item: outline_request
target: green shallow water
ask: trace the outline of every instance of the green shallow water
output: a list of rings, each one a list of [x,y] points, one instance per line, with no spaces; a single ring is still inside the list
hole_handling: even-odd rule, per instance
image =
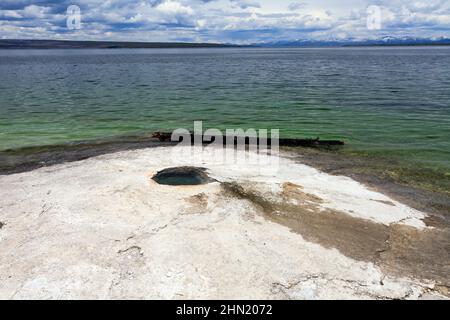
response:
[[[145,49],[83,50],[0,50],[0,150],[55,144],[162,130],[171,130],[182,127],[192,129],[194,120],[203,120],[205,128],[279,128],[283,137],[304,138],[342,139],[348,143],[343,153],[401,161],[413,168],[431,170],[444,180],[450,177],[450,47],[419,48],[350,48],[328,49]]]

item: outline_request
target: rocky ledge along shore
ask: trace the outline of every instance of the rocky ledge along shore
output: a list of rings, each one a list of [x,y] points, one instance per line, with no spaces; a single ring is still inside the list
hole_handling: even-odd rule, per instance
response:
[[[111,299],[322,299],[444,299],[449,296],[450,240],[448,227],[427,226],[427,213],[416,210],[344,176],[333,176],[304,165],[284,154],[276,171],[242,161],[237,163],[221,163],[212,149],[196,150],[183,158],[170,156],[172,146],[119,152],[79,161],[46,167],[23,173],[0,176],[0,299],[96,299],[100,298]],[[246,159],[245,151],[236,151],[236,158]]]

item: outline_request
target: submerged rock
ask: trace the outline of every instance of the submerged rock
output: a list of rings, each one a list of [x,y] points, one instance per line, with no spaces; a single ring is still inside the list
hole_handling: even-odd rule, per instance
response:
[[[206,174],[207,169],[198,167],[176,167],[172,168],[168,168],[158,172],[151,178],[159,184],[166,185],[178,186],[183,185],[201,185],[211,183],[216,181],[209,177],[207,173]]]

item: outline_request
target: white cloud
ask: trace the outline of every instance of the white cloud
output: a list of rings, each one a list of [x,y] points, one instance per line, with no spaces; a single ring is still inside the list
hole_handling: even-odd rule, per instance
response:
[[[179,2],[170,0],[168,0],[156,6],[156,10],[163,14],[174,15],[192,15],[193,13],[193,9],[188,6],[183,5]]]
[[[3,10],[1,11],[0,12],[0,20],[1,18],[6,19],[20,19],[24,17],[20,14],[20,12],[13,10]]]
[[[230,0],[230,1],[233,5],[234,6],[242,9],[255,8],[260,8],[261,6],[259,2],[252,0]]]
[[[297,11],[305,7],[305,3],[303,2],[293,2],[288,5],[288,9],[292,11]]]
[[[29,5],[24,8],[22,12],[23,12],[23,16],[26,18],[43,19],[47,17],[45,16],[49,13],[50,9],[49,7],[43,7],[35,5]]]

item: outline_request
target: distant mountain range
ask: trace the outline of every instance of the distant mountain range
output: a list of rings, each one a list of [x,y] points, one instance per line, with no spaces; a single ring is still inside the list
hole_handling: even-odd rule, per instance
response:
[[[348,39],[342,40],[325,40],[327,41],[313,40],[280,41],[260,43],[244,46],[230,44],[208,43],[161,42],[127,42],[105,41],[80,41],[58,40],[32,40],[10,39],[0,39],[0,49],[68,49],[97,48],[101,49],[108,48],[112,49],[115,48],[221,48],[244,47],[286,48],[305,47],[338,47],[361,46],[437,46],[441,45],[446,46],[450,46],[450,38],[429,39],[423,38],[406,38],[384,37],[379,39],[367,40]]]
[[[450,38],[426,39],[428,38],[412,38],[408,37],[402,38],[388,37],[384,37],[379,39],[367,40],[348,39],[342,40],[328,40],[326,41],[312,40],[281,41],[258,44],[258,46],[265,47],[336,47],[359,46],[417,46],[450,45]]]

